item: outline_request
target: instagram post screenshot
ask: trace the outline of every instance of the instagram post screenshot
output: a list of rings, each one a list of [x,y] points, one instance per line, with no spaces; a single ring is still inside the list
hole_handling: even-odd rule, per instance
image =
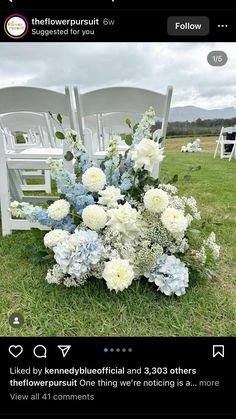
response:
[[[23,417],[46,416],[62,417],[117,416],[148,417],[235,416],[236,336],[236,54],[235,10],[194,7],[168,10],[151,1],[137,5],[130,1],[114,0],[57,3],[53,1],[2,0],[0,11],[0,362],[0,417]]]

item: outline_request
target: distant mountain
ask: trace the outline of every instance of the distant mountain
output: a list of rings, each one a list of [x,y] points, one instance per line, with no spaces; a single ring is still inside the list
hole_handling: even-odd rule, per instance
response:
[[[199,118],[202,119],[212,119],[221,118],[225,119],[232,118],[236,117],[236,108],[232,107],[229,107],[221,109],[216,109],[210,110],[197,107],[193,106],[186,106],[182,107],[175,107],[171,108],[169,120],[174,122],[179,121],[187,121],[191,122],[194,121]]]

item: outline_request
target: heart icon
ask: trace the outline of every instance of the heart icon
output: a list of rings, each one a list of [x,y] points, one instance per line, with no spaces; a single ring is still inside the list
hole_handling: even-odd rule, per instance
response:
[[[23,347],[20,345],[11,345],[9,348],[9,352],[12,356],[16,358],[20,356],[21,355],[23,351]]]

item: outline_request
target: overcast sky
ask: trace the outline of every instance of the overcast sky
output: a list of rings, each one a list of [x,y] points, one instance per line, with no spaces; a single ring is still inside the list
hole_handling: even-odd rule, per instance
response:
[[[165,92],[167,85],[173,85],[174,91],[172,106],[182,106],[191,105],[203,107],[209,109],[232,106],[236,107],[236,43],[168,43],[38,43],[18,43],[0,43],[0,87],[15,85],[30,85],[62,90],[66,84],[78,84],[82,91],[103,87],[118,85],[136,86]],[[224,50],[228,56],[228,63],[222,67],[211,67],[207,61],[207,54],[213,50]]]

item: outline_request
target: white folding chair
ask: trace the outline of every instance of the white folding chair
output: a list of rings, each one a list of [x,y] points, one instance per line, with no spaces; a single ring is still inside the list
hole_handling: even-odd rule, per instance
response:
[[[216,140],[216,146],[214,156],[215,159],[219,148],[220,152],[220,157],[221,159],[225,158],[229,158],[229,162],[235,154],[235,147],[236,139],[234,140],[227,140],[227,134],[236,134],[236,126],[232,126],[234,127],[222,127],[218,140]],[[226,145],[232,145],[232,150],[228,152],[224,150]]]
[[[113,132],[118,129],[122,130],[127,128],[124,121],[130,115],[136,115],[137,122],[137,116],[141,115],[152,106],[154,108],[156,115],[162,122],[160,133],[161,137],[165,138],[167,129],[168,120],[173,88],[169,86],[165,95],[157,92],[139,88],[131,87],[112,87],[91,91],[81,94],[76,86],[74,86],[74,99],[76,106],[76,112],[78,119],[78,123],[81,138],[91,156],[96,159],[103,159],[105,156],[105,150],[104,133],[106,122],[109,128],[111,128]],[[94,151],[93,142],[92,140],[94,136],[88,135],[90,129],[92,133],[96,132],[98,140],[97,151]],[[121,122],[121,117],[123,120],[123,125]]]
[[[48,168],[46,161],[49,157],[56,159],[63,159],[63,153],[69,149],[65,143],[64,151],[62,148],[42,147],[32,147],[17,151],[8,148],[6,139],[3,133],[0,131],[0,170],[1,176],[0,193],[2,224],[2,229],[3,235],[10,234],[12,230],[30,229],[32,224],[24,220],[16,220],[11,218],[8,209],[10,205],[11,198],[11,194],[15,199],[27,202],[47,201],[49,199],[57,199],[57,197],[41,196],[23,196],[16,174],[18,170],[47,170]],[[50,111],[53,115],[58,113],[69,118],[71,128],[77,130],[76,120],[72,104],[70,100],[68,89],[66,87],[66,94],[56,92],[44,89],[31,87],[23,87],[12,87],[0,89],[0,114],[23,111],[28,112],[44,113]],[[73,170],[72,163],[64,161],[64,167],[68,170]]]
[[[0,115],[0,123],[5,135],[9,149],[17,151],[24,150],[28,148],[38,147],[56,147],[56,143],[54,138],[54,134],[51,130],[51,127],[49,121],[49,115],[46,113],[20,112],[14,112],[3,115]],[[42,171],[26,171],[19,173],[22,179],[22,183],[21,187],[23,191],[44,191],[47,193],[51,193],[51,182],[50,171],[46,170],[43,175]],[[40,179],[44,180],[44,183],[28,185],[25,179]],[[25,141],[21,143],[17,143],[17,133],[21,133],[21,137]]]

